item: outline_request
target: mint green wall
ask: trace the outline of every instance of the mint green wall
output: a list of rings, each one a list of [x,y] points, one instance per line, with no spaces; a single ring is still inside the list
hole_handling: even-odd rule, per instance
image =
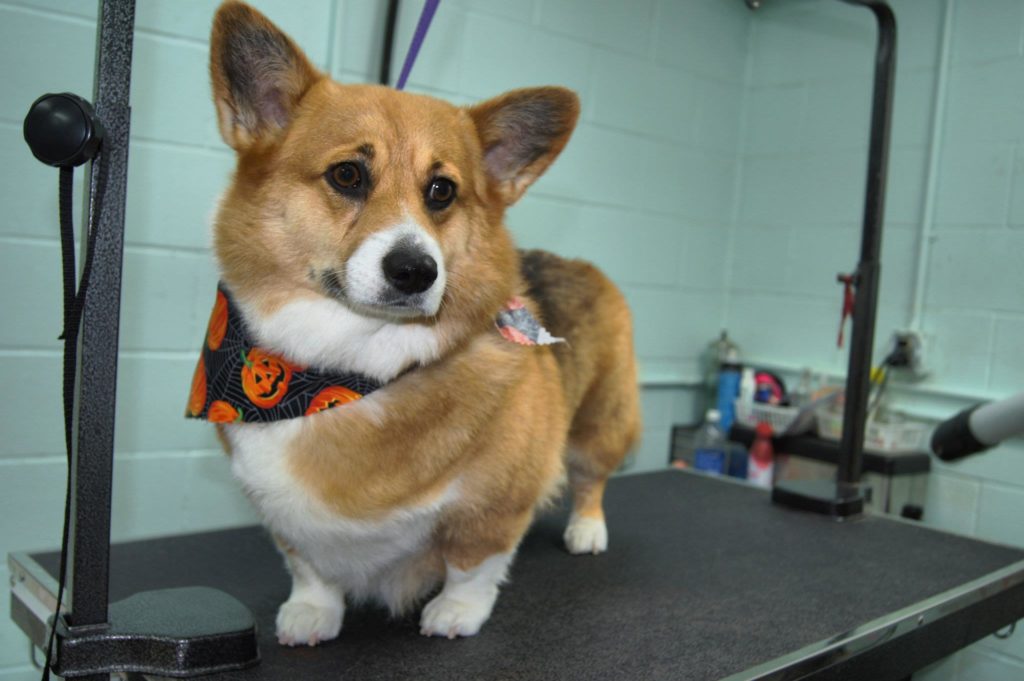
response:
[[[925,334],[928,380],[894,388],[895,405],[924,418],[940,418],[982,399],[1006,396],[1024,389],[1024,229],[1024,156],[1024,55],[1021,42],[1024,6],[1019,0],[891,0],[900,26],[897,76],[876,349],[884,345],[892,331],[913,326]],[[740,166],[727,295],[727,326],[754,361],[785,370],[804,366],[843,375],[848,355],[835,349],[841,291],[833,276],[853,269],[859,248],[875,27],[870,12],[840,3],[805,0],[766,0],[751,21],[740,144]],[[925,522],[934,526],[1003,543],[1024,545],[1024,445],[1018,438],[985,455],[950,466],[936,462],[929,483]],[[919,676],[930,681],[1024,679],[1024,637],[1019,632],[1006,642],[990,637]]]
[[[741,0],[444,0],[409,87],[464,104],[519,86],[560,83],[577,89],[584,104],[579,130],[559,161],[507,218],[521,244],[594,260],[623,287],[635,311],[646,429],[633,471],[664,465],[671,424],[695,418],[699,352],[726,325],[751,360],[785,371],[805,366],[842,374],[846,355],[833,349],[840,296],[833,275],[855,266],[863,189],[874,26],[867,11],[824,0],[763,0],[764,9],[750,13]],[[914,322],[926,335],[930,379],[893,390],[901,405],[928,419],[947,415],[976,399],[1010,394],[1024,385],[1024,363],[1017,357],[1024,328],[1024,126],[1023,4],[1018,0],[893,0],[901,31],[878,341]],[[254,522],[255,517],[233,483],[210,429],[180,419],[216,276],[208,250],[208,217],[233,163],[217,134],[208,89],[206,38],[216,0],[140,0],[136,36],[115,474],[114,538],[121,539]],[[25,391],[0,409],[0,552],[51,547],[57,542],[64,479],[59,404],[59,258],[56,239],[55,174],[33,160],[21,141],[20,122],[32,98],[45,91],[92,92],[95,0],[0,0],[0,59],[5,96],[0,102],[0,205],[0,308],[9,322],[0,326],[0,377]],[[927,522],[943,529],[1024,545],[1024,445],[1017,441],[959,465],[939,465],[930,477]],[[379,59],[384,4],[376,0],[261,0],[255,3],[294,36],[315,62],[343,81],[372,81]],[[1024,671],[1024,636],[1002,642],[990,638],[928,671],[927,679],[1005,679]],[[0,616],[0,681],[30,678],[22,634]],[[401,59],[416,21],[419,3],[407,1],[398,28],[396,59]]]
[[[575,138],[557,164],[508,215],[522,246],[539,246],[597,261],[623,287],[635,311],[644,379],[645,440],[633,462],[633,471],[665,465],[670,426],[694,420],[694,393],[681,385],[695,381],[698,353],[724,321],[726,256],[737,165],[745,46],[750,18],[742,3],[590,0],[444,0],[409,86],[461,104],[476,101],[514,87],[557,83],[576,88],[583,100],[583,116]],[[212,297],[217,276],[209,253],[208,217],[234,163],[218,136],[208,90],[207,35],[216,0],[139,0],[132,89],[132,121],[118,394],[113,535],[116,540],[255,522],[208,427],[180,418]],[[24,391],[0,410],[0,553],[53,547],[59,539],[64,469],[59,401],[59,255],[56,237],[56,174],[33,160],[21,139],[20,124],[30,102],[42,92],[67,90],[91,95],[96,0],[0,0],[0,58],[4,96],[0,103],[0,206],[0,306],[8,323],[0,325],[0,377]],[[317,64],[345,82],[372,81],[379,62],[385,3],[376,0],[259,0],[254,3],[296,38]],[[3,614],[0,618],[0,681],[31,679],[24,638]],[[419,2],[406,2],[397,27],[396,60],[403,56],[418,15]],[[2,589],[0,612],[7,613],[7,590]]]

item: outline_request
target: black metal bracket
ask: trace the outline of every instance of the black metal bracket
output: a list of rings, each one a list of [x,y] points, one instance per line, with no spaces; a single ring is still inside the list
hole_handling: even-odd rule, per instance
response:
[[[838,273],[836,277],[837,283],[848,284],[857,287],[861,280],[859,271],[855,271],[849,274],[845,273]]]
[[[896,24],[894,12],[884,0],[841,0],[845,3],[867,7],[874,13],[878,27],[868,165],[860,260],[856,270],[856,294],[853,313],[851,346],[845,394],[844,419],[836,483],[822,486],[817,483],[782,481],[772,490],[773,502],[842,517],[860,513],[863,507],[863,495],[859,483],[861,471],[876,317],[880,270],[880,253],[884,212],[894,85],[896,48]]]

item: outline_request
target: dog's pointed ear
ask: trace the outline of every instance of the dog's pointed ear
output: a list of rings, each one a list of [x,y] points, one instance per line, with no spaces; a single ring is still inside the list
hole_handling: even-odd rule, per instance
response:
[[[568,141],[578,119],[580,106],[578,96],[570,90],[558,87],[542,87],[515,90],[468,108],[469,113],[475,124],[481,143],[485,168],[491,182],[507,205],[514,203],[557,157]]]
[[[210,44],[210,66],[213,94],[221,134],[227,144],[240,152],[261,141],[271,139],[288,125],[299,101],[312,85],[323,77],[293,41],[264,16],[246,4],[231,1],[223,4],[215,15]]]

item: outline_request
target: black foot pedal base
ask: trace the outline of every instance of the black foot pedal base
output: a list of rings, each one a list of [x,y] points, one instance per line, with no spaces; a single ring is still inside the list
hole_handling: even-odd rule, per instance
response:
[[[232,596],[214,589],[203,587],[183,588],[141,592],[109,606],[109,625],[70,626],[63,615],[57,621],[57,639],[53,669],[59,676],[68,678],[118,672],[136,672],[171,677],[185,677],[241,669],[259,663],[255,621],[247,608]]]

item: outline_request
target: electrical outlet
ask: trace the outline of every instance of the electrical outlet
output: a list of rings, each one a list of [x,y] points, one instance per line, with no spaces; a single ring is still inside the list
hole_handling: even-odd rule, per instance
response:
[[[887,363],[892,368],[906,373],[915,378],[922,378],[927,374],[924,361],[924,343],[922,335],[915,331],[901,330],[894,333],[890,341]]]

